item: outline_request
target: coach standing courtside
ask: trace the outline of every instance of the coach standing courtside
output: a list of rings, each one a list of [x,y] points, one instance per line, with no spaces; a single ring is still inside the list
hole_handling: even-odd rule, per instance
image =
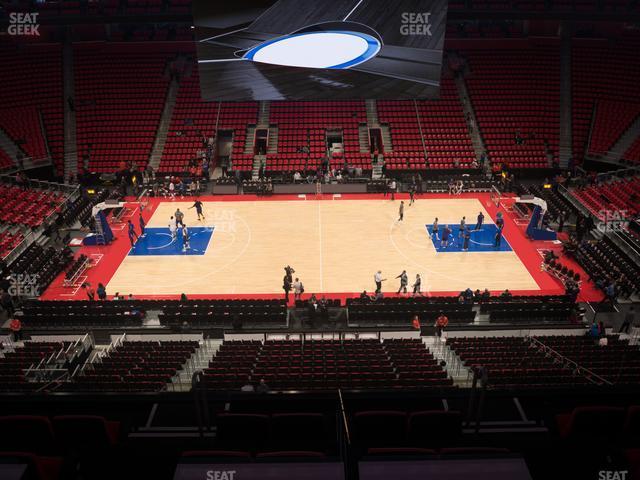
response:
[[[374,281],[376,285],[376,288],[375,293],[377,294],[381,292],[382,284],[382,282],[387,280],[382,278],[382,273],[380,270],[375,273],[374,277]]]

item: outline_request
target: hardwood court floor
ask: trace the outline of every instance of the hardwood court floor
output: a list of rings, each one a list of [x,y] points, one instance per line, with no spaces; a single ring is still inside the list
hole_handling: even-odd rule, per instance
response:
[[[479,211],[483,211],[486,223],[493,222],[479,199],[459,198],[455,199],[420,199],[411,207],[406,200],[404,222],[397,222],[399,201],[379,200],[220,201],[204,202],[206,221],[198,222],[191,202],[161,202],[148,223],[148,227],[167,227],[171,215],[179,208],[185,213],[185,223],[189,226],[214,226],[213,236],[204,255],[126,256],[107,286],[109,292],[125,292],[137,295],[202,294],[263,294],[282,293],[283,266],[290,264],[303,282],[307,294],[318,292],[335,293],[373,291],[373,274],[380,269],[387,280],[382,291],[397,291],[399,281],[393,278],[406,268],[412,284],[417,272],[423,276],[423,290],[439,292],[464,290],[468,287],[495,290],[540,290],[538,285],[514,252],[454,252],[437,253],[424,228],[437,216],[441,223],[457,225],[464,214],[472,227]]]

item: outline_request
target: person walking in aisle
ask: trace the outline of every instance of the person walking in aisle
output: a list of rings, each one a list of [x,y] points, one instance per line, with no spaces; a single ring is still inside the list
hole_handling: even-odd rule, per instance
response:
[[[448,325],[449,321],[447,316],[441,311],[435,323],[436,331],[436,336],[441,337],[444,330]]]
[[[396,277],[396,279],[400,278],[400,287],[398,291],[397,292],[398,294],[402,292],[407,295],[408,276],[405,269],[404,269],[400,275]]]
[[[619,330],[619,333],[622,333],[623,331],[628,334],[630,328],[633,328],[635,314],[633,305],[631,306],[628,311],[624,318],[624,320]]]

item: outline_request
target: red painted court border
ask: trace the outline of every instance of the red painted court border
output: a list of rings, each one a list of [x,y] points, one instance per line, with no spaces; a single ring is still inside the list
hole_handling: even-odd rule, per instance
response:
[[[515,253],[538,285],[541,290],[511,290],[516,295],[559,295],[564,293],[564,288],[558,280],[540,269],[542,261],[537,249],[558,250],[558,245],[552,242],[532,241],[526,237],[524,228],[516,224],[511,214],[502,208],[498,209],[491,200],[489,193],[466,193],[453,197],[445,193],[435,194],[416,195],[417,199],[478,199],[495,223],[497,211],[501,211],[505,220],[504,235]],[[101,253],[105,255],[101,262],[87,271],[87,281],[95,288],[99,282],[107,285],[131,249],[127,234],[115,231],[115,239],[109,246],[82,246],[76,253],[76,258],[81,254]],[[369,200],[387,200],[391,198],[382,194],[341,194],[338,198],[332,194],[308,194],[303,197],[292,195],[259,196],[255,195],[205,195],[198,197],[202,202],[304,201]],[[86,300],[85,292],[81,289],[74,295],[69,295],[70,289],[63,286],[64,273],[61,273],[40,298],[44,300]],[[192,295],[187,291],[186,296],[195,299],[259,299],[282,298],[282,294],[220,294]],[[592,284],[584,280],[580,300],[587,301],[598,301],[602,299],[602,293]],[[148,205],[143,212],[143,218],[147,224],[160,203],[175,201],[167,198],[150,198]],[[361,292],[317,292],[316,295],[342,299],[357,297]],[[138,231],[138,217],[139,205],[133,197],[128,197],[129,205],[133,210],[132,221]],[[177,295],[140,295],[135,298],[148,299],[177,299],[181,296]],[[578,271],[583,279],[589,278],[585,272],[574,262],[563,259],[574,271]],[[428,296],[455,296],[460,292],[431,291]],[[186,202],[194,201],[195,197],[182,197],[174,200]],[[408,194],[397,194],[395,199],[404,200],[409,198]],[[396,293],[384,292],[386,297],[395,297]],[[131,292],[118,292],[125,295]],[[496,291],[491,294],[501,293]]]

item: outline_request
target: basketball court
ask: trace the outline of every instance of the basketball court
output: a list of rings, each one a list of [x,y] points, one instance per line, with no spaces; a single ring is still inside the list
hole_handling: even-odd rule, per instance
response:
[[[291,265],[304,284],[306,294],[317,293],[354,295],[365,290],[374,291],[373,274],[382,269],[384,279],[383,292],[396,292],[399,286],[398,275],[406,269],[411,285],[417,273],[422,276],[422,291],[427,294],[452,294],[468,288],[501,291],[507,288],[515,292],[542,293],[561,289],[547,274],[539,271],[540,257],[533,242],[527,240],[522,229],[503,211],[506,221],[500,248],[494,246],[496,208],[488,194],[466,194],[459,197],[440,195],[422,196],[411,206],[406,194],[393,201],[380,195],[333,197],[320,199],[291,196],[260,199],[253,197],[203,197],[205,220],[198,221],[192,200],[152,199],[144,212],[147,224],[146,235],[140,238],[132,249],[124,230],[113,229],[117,239],[109,246],[81,248],[83,253],[103,253],[101,264],[88,270],[88,281],[105,283],[108,292],[147,297],[171,297],[180,295],[261,296],[281,295],[285,265]],[[190,238],[190,249],[184,248],[179,228],[177,239],[172,239],[169,228],[170,219],[178,208],[183,212]],[[446,247],[432,233],[432,224],[437,216],[441,232],[446,223],[452,231],[450,244]],[[472,230],[468,251],[463,251],[458,228],[463,215]],[[486,219],[480,231],[474,229],[479,211]],[[405,203],[404,221],[398,221],[398,209],[402,199]],[[137,228],[137,208],[133,205],[132,219]],[[62,291],[54,284],[48,298]]]

